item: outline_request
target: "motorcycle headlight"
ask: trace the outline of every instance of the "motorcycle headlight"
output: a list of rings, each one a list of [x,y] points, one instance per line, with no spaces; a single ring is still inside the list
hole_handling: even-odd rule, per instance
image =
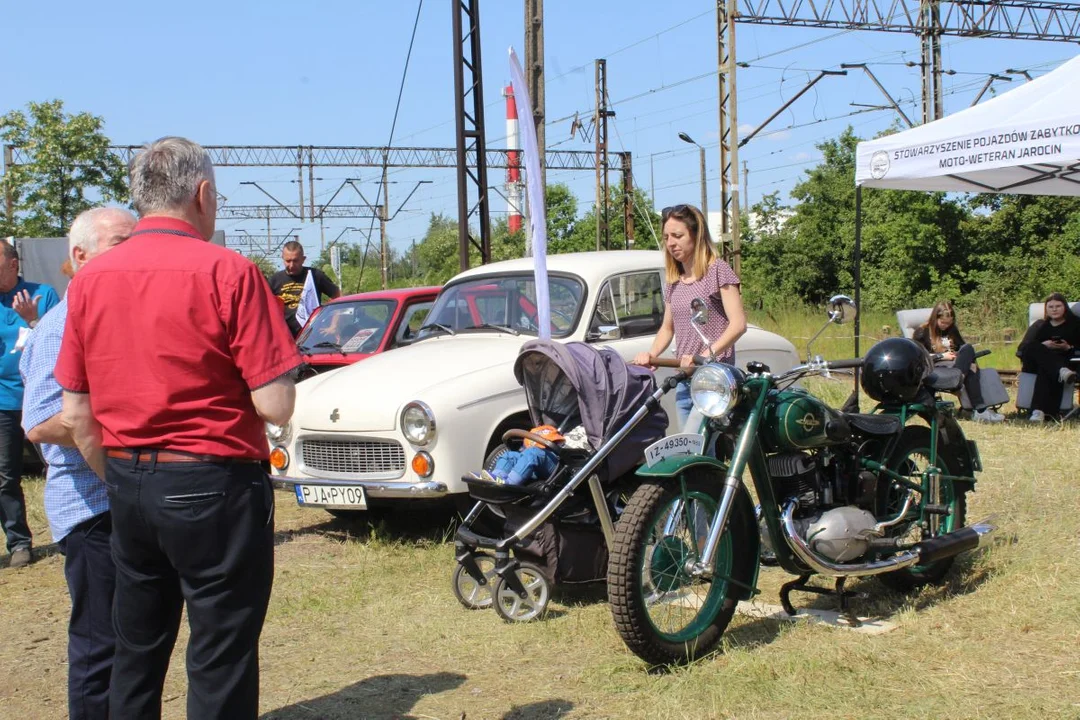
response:
[[[279,426],[271,423],[266,423],[265,428],[266,434],[271,443],[277,445],[287,445],[292,436],[292,425],[290,420],[283,425]]]
[[[709,364],[697,369],[692,376],[690,387],[691,398],[695,407],[704,415],[711,418],[721,417],[730,411],[739,400],[739,381],[734,368],[721,364]]]
[[[409,441],[416,445],[425,445],[435,438],[436,427],[434,415],[430,408],[424,403],[414,400],[406,405],[401,414],[401,424],[402,432]]]

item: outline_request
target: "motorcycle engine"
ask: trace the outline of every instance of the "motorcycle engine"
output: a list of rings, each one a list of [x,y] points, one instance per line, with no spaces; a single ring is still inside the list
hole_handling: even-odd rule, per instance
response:
[[[825,511],[806,525],[804,538],[813,551],[835,562],[845,562],[859,558],[866,554],[870,540],[879,534],[874,532],[876,520],[872,514],[865,510],[852,506],[844,506]]]
[[[822,491],[822,478],[814,456],[803,452],[774,454],[768,458],[769,472],[775,483],[774,492],[782,503],[791,498],[798,499],[799,515],[805,515],[823,503],[827,504],[829,500],[819,496]]]

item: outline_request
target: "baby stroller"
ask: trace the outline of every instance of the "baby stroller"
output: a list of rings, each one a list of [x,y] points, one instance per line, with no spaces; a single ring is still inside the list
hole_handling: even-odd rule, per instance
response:
[[[585,447],[560,446],[525,430],[513,429],[503,435],[503,444],[488,456],[485,465],[490,470],[501,453],[517,448],[527,437],[559,454],[554,471],[523,485],[499,484],[468,475],[463,478],[476,502],[456,533],[453,590],[460,603],[473,610],[492,606],[505,621],[529,621],[544,614],[555,584],[597,582],[606,576],[607,554],[621,502],[635,488],[634,470],[642,460],[645,447],[665,436],[669,419],[658,403],[664,390],[658,390],[651,371],[628,364],[614,351],[576,342],[566,343],[536,340],[525,343],[514,365],[515,377],[524,389],[533,425],[551,425],[564,435],[581,425],[588,440]],[[501,520],[502,531],[497,538],[481,535],[478,517],[489,512]],[[585,483],[588,493],[578,490]]]

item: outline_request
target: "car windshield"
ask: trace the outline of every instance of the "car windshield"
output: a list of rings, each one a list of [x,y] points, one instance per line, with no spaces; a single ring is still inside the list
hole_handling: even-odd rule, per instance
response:
[[[308,353],[359,353],[370,354],[378,349],[394,314],[397,303],[393,300],[366,300],[360,301],[332,303],[321,308],[300,334],[296,342],[301,350]]]
[[[538,335],[534,276],[531,272],[513,275],[480,277],[449,285],[442,290],[421,331],[420,338],[465,331],[504,332],[508,329],[515,333]],[[579,278],[549,274],[549,293],[552,337],[564,337],[572,334],[580,312],[584,288]]]

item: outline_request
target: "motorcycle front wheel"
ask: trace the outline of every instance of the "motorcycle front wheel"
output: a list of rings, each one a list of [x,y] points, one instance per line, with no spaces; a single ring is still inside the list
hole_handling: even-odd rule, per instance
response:
[[[889,469],[906,476],[915,482],[921,482],[921,475],[930,464],[931,433],[929,428],[922,426],[909,426],[904,429],[898,446],[889,463]],[[949,512],[941,517],[936,532],[922,529],[922,541],[963,528],[966,521],[966,493],[951,480],[941,478],[939,498],[930,498],[928,502],[946,506]],[[884,585],[901,592],[907,592],[923,585],[940,583],[953,564],[954,558],[950,557],[925,565],[918,565],[878,576]],[[881,517],[895,516],[902,507],[904,492],[892,482],[881,483]],[[937,466],[943,475],[958,474],[961,463],[955,451],[938,443]],[[897,528],[898,533],[907,533],[910,523],[901,523]]]
[[[740,505],[750,502],[740,488],[737,504],[718,545],[710,578],[689,571],[703,552],[709,527],[717,511],[721,484],[715,477],[689,472],[683,475],[686,493],[674,478],[644,483],[633,493],[617,525],[608,565],[608,597],[617,630],[629,649],[645,661],[657,665],[686,663],[709,653],[718,645],[738,603],[730,577],[742,577],[745,560],[737,555],[736,543],[744,529],[744,510]]]

